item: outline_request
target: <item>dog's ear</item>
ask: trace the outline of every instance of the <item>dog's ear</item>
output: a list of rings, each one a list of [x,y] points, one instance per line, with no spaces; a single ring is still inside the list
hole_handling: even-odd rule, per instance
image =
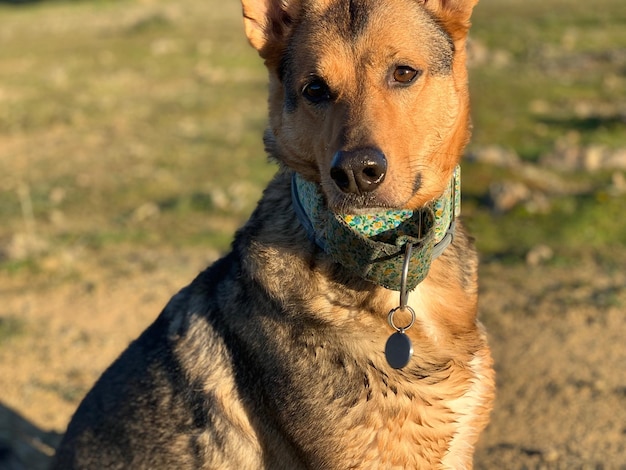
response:
[[[264,59],[269,59],[273,52],[280,48],[284,41],[299,10],[299,0],[242,0],[244,22],[245,32],[251,45],[255,48]]]
[[[451,36],[454,41],[463,40],[467,35],[470,25],[470,18],[474,7],[478,2],[478,0],[417,0],[440,21],[442,25]]]

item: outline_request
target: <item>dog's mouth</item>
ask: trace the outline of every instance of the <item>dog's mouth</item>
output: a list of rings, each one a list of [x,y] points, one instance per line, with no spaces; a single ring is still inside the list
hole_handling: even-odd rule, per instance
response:
[[[340,214],[349,214],[362,215],[397,210],[417,210],[427,204],[427,200],[421,201],[419,197],[421,185],[421,176],[415,176],[415,181],[410,183],[389,181],[372,191],[344,191],[330,179],[322,180],[321,190],[324,195],[328,209],[333,212]]]
[[[292,176],[292,198],[297,215],[309,232],[320,234],[325,237],[335,238],[336,233],[347,231],[357,233],[362,237],[392,245],[396,244],[395,239],[408,234],[417,240],[432,228],[434,215],[431,207],[424,207],[414,210],[381,205],[371,194],[348,194],[337,204],[333,205],[329,204],[327,197],[318,184],[305,179],[297,173]],[[417,219],[419,228],[415,229]],[[311,222],[317,229],[309,225]]]
[[[394,208],[379,200],[379,198],[372,194],[344,194],[333,191],[330,195],[325,193],[328,209],[335,213],[342,214],[357,214],[361,215],[371,213],[393,209]]]

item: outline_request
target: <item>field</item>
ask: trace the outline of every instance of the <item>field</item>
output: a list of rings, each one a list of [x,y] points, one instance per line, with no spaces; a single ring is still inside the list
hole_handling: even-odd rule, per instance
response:
[[[16,2],[0,2],[0,468],[43,468],[77,404],[105,367],[153,320],[169,297],[227,249],[235,229],[243,223],[276,167],[264,156],[261,137],[266,121],[266,77],[261,62],[244,38],[239,2],[139,0]],[[622,0],[599,0],[591,4],[569,0],[482,0],[476,11],[469,50],[474,132],[463,167],[463,214],[476,239],[481,255],[481,314],[490,334],[498,375],[498,402],[476,455],[477,469],[626,469],[626,273],[626,49],[626,3]]]

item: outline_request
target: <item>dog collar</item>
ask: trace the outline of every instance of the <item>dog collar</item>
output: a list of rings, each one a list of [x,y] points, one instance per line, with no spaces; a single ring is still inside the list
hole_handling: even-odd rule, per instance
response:
[[[304,179],[298,172],[292,175],[291,189],[293,205],[298,218],[309,238],[337,262],[361,277],[389,289],[400,291],[402,286],[402,272],[407,269],[404,257],[406,244],[412,245],[405,282],[407,291],[413,290],[427,275],[432,261],[440,255],[453,240],[455,228],[455,218],[460,214],[460,167],[456,166],[449,185],[441,197],[432,201],[419,210],[389,210],[366,214],[340,214],[329,210],[319,185]]]

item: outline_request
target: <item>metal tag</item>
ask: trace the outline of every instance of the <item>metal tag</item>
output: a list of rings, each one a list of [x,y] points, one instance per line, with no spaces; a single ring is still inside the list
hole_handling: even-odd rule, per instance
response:
[[[413,353],[413,347],[410,338],[403,331],[398,331],[390,336],[387,341],[385,348],[385,354],[388,364],[395,369],[401,369],[407,365]]]

